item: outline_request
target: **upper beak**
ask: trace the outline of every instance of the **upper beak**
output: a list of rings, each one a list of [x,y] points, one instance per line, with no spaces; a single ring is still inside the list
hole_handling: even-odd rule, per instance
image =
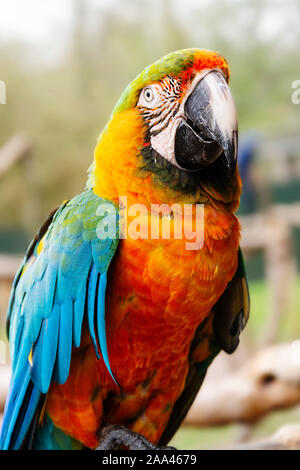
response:
[[[237,140],[238,130],[235,106],[229,87],[221,71],[216,70],[212,70],[199,81],[187,99],[184,106],[185,121],[180,122],[177,128],[175,138],[175,159],[179,167],[188,171],[198,171],[204,168],[209,164],[215,161],[221,154],[225,157],[223,159],[229,173],[232,177],[235,169],[237,157]]]

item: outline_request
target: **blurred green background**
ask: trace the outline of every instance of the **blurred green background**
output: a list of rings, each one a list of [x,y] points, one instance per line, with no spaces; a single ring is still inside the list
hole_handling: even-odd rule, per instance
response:
[[[255,147],[250,169],[246,176],[251,176],[252,205],[247,199],[242,199],[240,215],[260,212],[276,203],[288,204],[300,201],[300,106],[292,103],[292,82],[300,78],[300,2],[296,0],[209,0],[150,0],[87,0],[37,1],[0,0],[0,79],[6,83],[6,105],[0,104],[0,146],[5,144],[9,138],[21,131],[26,133],[32,144],[30,157],[13,166],[6,174],[0,176],[0,252],[5,253],[23,253],[29,241],[50,210],[82,190],[86,180],[86,172],[92,160],[95,143],[123,89],[145,66],[173,50],[189,47],[197,47],[217,50],[228,59],[231,70],[231,87],[238,109],[240,136],[255,136]],[[249,328],[250,343],[254,344],[268,316],[270,291],[265,279],[265,261],[263,251],[247,256],[247,269],[250,281],[252,312]],[[181,430],[174,443],[180,447],[212,447],[221,435],[226,438],[232,431],[227,429],[203,431]],[[278,340],[297,339],[300,330],[297,318],[300,300],[297,295],[290,306],[286,323],[279,330]],[[292,228],[292,240],[295,259],[300,259],[300,228]],[[273,426],[267,421],[262,429],[268,429]],[[299,282],[296,278],[295,283],[298,292]],[[279,422],[276,414],[274,425]]]

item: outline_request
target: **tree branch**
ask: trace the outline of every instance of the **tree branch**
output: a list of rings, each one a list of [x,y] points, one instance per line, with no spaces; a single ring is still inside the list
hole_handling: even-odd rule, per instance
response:
[[[213,377],[210,379],[209,373],[185,420],[184,425],[203,426],[221,425],[235,422],[254,423],[273,410],[288,408],[300,403],[300,367],[291,344],[279,344],[264,349],[259,352],[241,368],[234,372],[224,374],[224,376]]]
[[[21,133],[14,136],[5,144],[0,148],[0,177],[4,175],[14,163],[28,156],[29,153],[32,147],[32,145],[28,138],[22,133]]]

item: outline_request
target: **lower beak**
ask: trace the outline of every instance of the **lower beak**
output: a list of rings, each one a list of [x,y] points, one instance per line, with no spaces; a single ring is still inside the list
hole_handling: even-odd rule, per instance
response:
[[[188,97],[184,105],[185,121],[181,121],[177,128],[175,138],[175,157],[177,165],[181,168],[188,171],[198,171],[203,169],[216,160],[221,157],[228,171],[229,175],[233,175],[235,169],[237,157],[237,142],[238,130],[236,114],[234,102],[229,88],[223,74],[217,70],[212,70],[199,81],[192,92]]]

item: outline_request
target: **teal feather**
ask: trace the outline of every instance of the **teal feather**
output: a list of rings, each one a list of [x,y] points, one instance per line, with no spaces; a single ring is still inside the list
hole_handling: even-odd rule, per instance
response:
[[[100,275],[99,286],[98,302],[97,311],[98,312],[97,319],[98,336],[102,355],[103,359],[108,370],[115,383],[119,386],[119,384],[116,379],[111,369],[108,354],[106,337],[105,316],[105,296],[101,295],[101,293],[106,291],[107,278],[106,271]]]
[[[117,215],[117,210],[113,204],[95,195],[92,190],[87,190],[62,206],[51,219],[45,233],[42,251],[37,256],[37,246],[39,238],[30,247],[19,270],[13,285],[8,315],[9,323],[9,338],[13,369],[11,392],[8,397],[0,439],[0,447],[10,448],[20,446],[30,427],[38,402],[36,397],[47,392],[52,380],[62,384],[67,380],[71,360],[72,346],[79,347],[80,343],[83,318],[86,312],[91,338],[98,358],[101,354],[108,370],[115,381],[109,362],[105,329],[105,304],[106,274],[118,244],[118,238],[101,240],[97,235],[97,226],[102,223],[103,217],[96,214],[100,204],[110,204]],[[32,348],[33,367],[29,367],[28,356]],[[23,410],[25,396],[27,409]],[[22,375],[26,368],[26,376]],[[30,258],[34,253],[35,259]]]
[[[30,379],[30,366],[28,362],[19,373],[13,375],[4,412],[4,417],[2,425],[1,438],[1,450],[13,449],[17,449],[21,444],[29,427],[39,401],[41,394],[33,385]],[[28,396],[28,390],[30,390],[30,396]]]
[[[80,450],[84,447],[80,442],[69,436],[59,429],[55,427],[50,417],[46,415],[43,421],[43,425],[38,428],[36,434],[33,447],[34,450],[42,450],[46,449],[51,450]]]
[[[68,375],[70,366],[71,358],[72,345],[73,313],[73,299],[67,299],[61,306],[60,310],[59,325],[59,333],[57,354],[54,374],[52,380],[61,384],[66,382]]]
[[[51,381],[53,369],[55,362],[57,352],[58,336],[60,324],[59,325],[60,309],[59,305],[55,305],[49,318],[43,320],[39,336],[33,347],[32,360],[33,364],[31,374],[31,379],[39,390],[43,393],[47,392]]]
[[[98,346],[96,338],[95,323],[95,304],[97,292],[97,288],[99,279],[99,274],[97,269],[95,265],[93,265],[89,278],[88,291],[88,305],[87,310],[88,324],[96,355],[98,359],[100,356]]]
[[[74,303],[73,322],[73,346],[75,347],[80,347],[81,335],[82,321],[83,319],[85,308],[87,288],[87,282],[85,282],[83,286],[78,293],[78,295]]]

